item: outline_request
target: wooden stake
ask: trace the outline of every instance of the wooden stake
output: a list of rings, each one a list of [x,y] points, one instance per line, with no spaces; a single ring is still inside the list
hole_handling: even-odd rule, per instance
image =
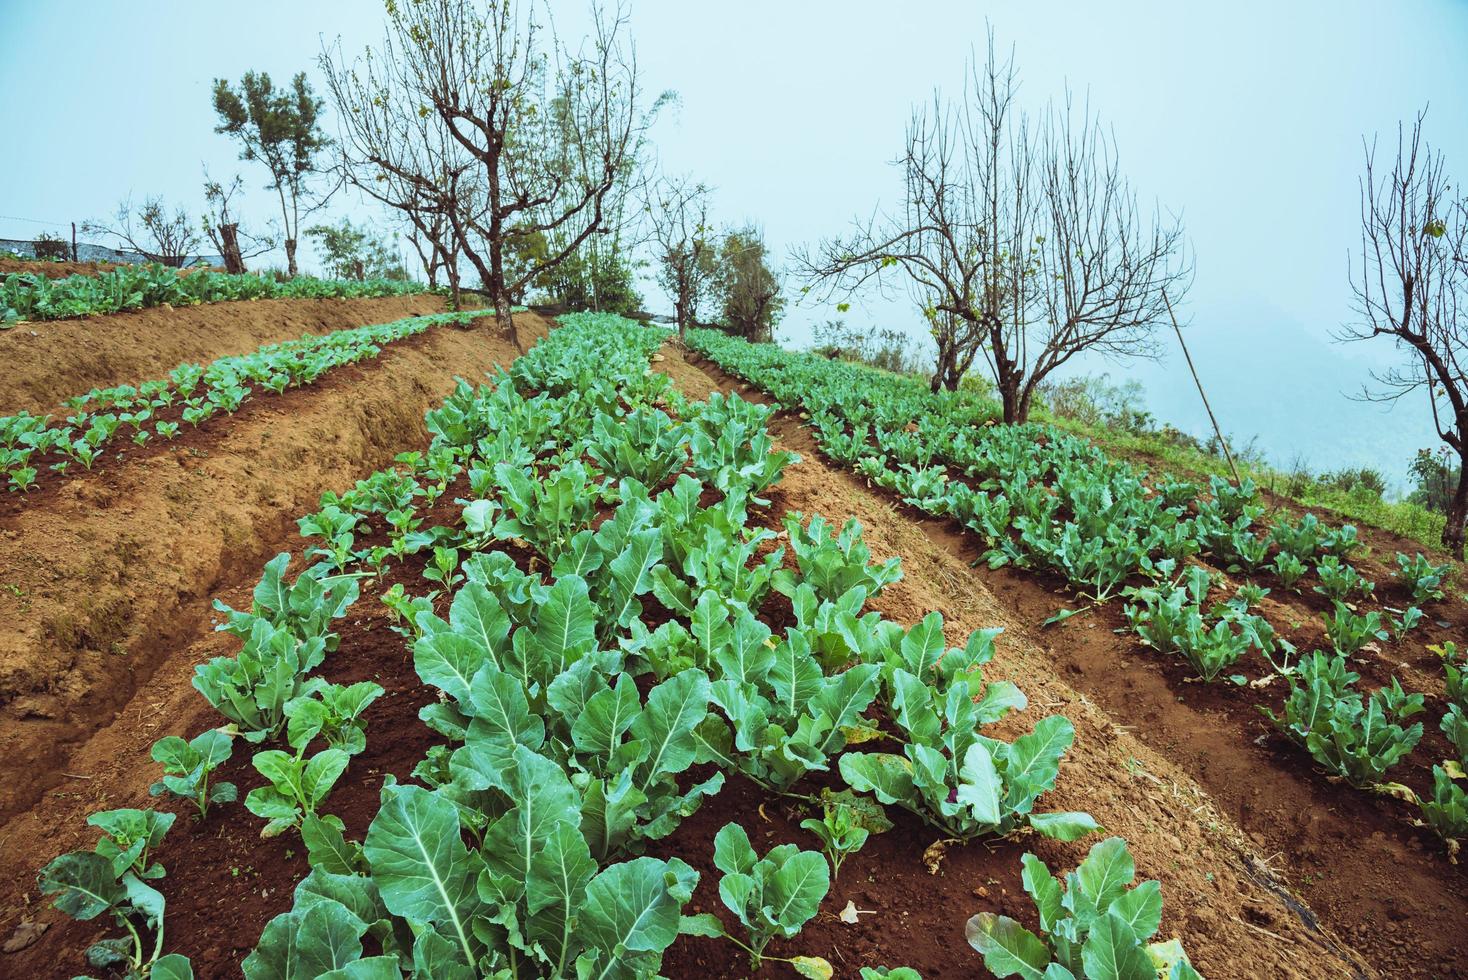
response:
[[[1164,288],[1162,295],[1180,345],[1204,406],[1232,473],[1234,486],[1238,486],[1240,482],[1239,474],[1227,442],[1222,433],[1195,368],[1169,300]]]

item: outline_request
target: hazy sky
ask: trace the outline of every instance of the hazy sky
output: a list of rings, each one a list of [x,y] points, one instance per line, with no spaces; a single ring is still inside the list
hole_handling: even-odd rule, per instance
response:
[[[1022,102],[1036,107],[1068,84],[1085,95],[1114,128],[1126,171],[1142,196],[1181,213],[1196,255],[1197,281],[1186,305],[1193,352],[1225,429],[1259,440],[1282,463],[1301,455],[1317,468],[1369,462],[1399,476],[1414,449],[1435,444],[1422,404],[1403,404],[1391,413],[1344,399],[1389,351],[1333,345],[1329,334],[1351,316],[1347,253],[1358,247],[1361,140],[1430,103],[1428,137],[1448,154],[1450,170],[1468,180],[1468,1],[1183,3],[866,2],[631,0],[634,38],[647,88],[678,90],[682,106],[660,123],[656,136],[663,163],[714,184],[721,219],[762,223],[775,252],[834,231],[900,191],[895,167],[909,107],[939,86],[953,90],[988,18],[1003,45],[1014,44],[1023,79]],[[48,225],[109,215],[120,198],[160,192],[199,211],[201,163],[219,177],[240,170],[250,183],[249,214],[269,214],[262,175],[211,129],[210,80],[255,68],[282,78],[313,65],[324,37],[355,51],[381,36],[378,0],[254,0],[246,5],[0,0],[0,181],[0,237],[30,237]],[[1082,364],[1080,369],[1143,380],[1153,412],[1192,431],[1202,431],[1203,415],[1177,357],[1156,365]],[[916,313],[905,303],[874,300],[853,309],[847,319],[921,331]],[[793,308],[780,335],[798,342],[833,309]],[[583,2],[553,3],[563,34],[583,20]]]

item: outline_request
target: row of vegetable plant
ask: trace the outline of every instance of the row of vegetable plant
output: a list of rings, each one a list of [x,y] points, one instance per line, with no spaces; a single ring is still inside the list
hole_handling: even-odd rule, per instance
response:
[[[122,265],[93,274],[76,274],[53,280],[38,273],[11,273],[0,280],[0,329],[25,321],[57,320],[167,305],[182,306],[216,302],[268,298],[316,299],[333,298],[363,298],[417,294],[428,291],[421,283],[386,279],[335,280],[300,277],[284,280],[261,274],[233,274],[204,270],[182,272],[157,264]]]
[[[379,356],[384,346],[422,333],[435,326],[469,320],[476,313],[445,313],[351,328],[269,345],[247,354],[223,357],[207,365],[183,363],[163,379],[99,389],[67,399],[63,405],[71,413],[60,419],[26,412],[0,417],[0,478],[6,479],[10,493],[23,493],[39,487],[38,479],[46,472],[63,474],[78,468],[91,470],[114,441],[125,438],[135,446],[177,438],[184,423],[193,428],[215,415],[235,413],[257,389],[279,395],[288,388],[312,384],[332,369]]]
[[[311,869],[242,965],[246,977],[653,977],[679,934],[726,939],[756,967],[782,961],[804,976],[832,977],[832,966],[820,957],[782,954],[819,907],[841,863],[898,809],[961,842],[1030,831],[1069,842],[1102,830],[1087,813],[1035,812],[1075,734],[1064,715],[1049,715],[1010,743],[980,731],[1027,705],[1013,683],[984,680],[998,630],[981,630],[949,649],[938,612],[905,629],[866,606],[901,574],[897,561],[875,565],[854,521],[837,530],[818,517],[786,516],[791,561],[760,522],[761,496],[795,457],[772,446],[766,409],[734,397],[687,402],[647,362],[666,334],[610,315],[574,315],[488,386],[462,385],[426,419],[434,441],[301,518],[312,564],[291,583],[284,554],[268,565],[249,613],[219,607],[242,649],[198,667],[195,685],[231,724],[193,739],[162,739],[154,751],[168,773],[160,791],[186,797],[200,818],[237,794],[208,776],[230,744],[245,742],[267,783],[245,797],[267,834],[300,833]],[[980,914],[968,923],[968,938],[997,976],[1197,977],[1177,942],[1155,942],[1162,906],[1155,881],[1130,890],[1136,872],[1122,840],[1097,843],[1065,887],[1027,857],[1025,883],[1036,902],[1043,939],[1010,919]],[[439,693],[418,715],[440,738],[405,783],[387,778],[377,814],[359,841],[329,811],[331,789],[367,736],[359,723],[374,686],[336,689],[312,674],[337,646],[330,627],[366,591],[375,591],[395,616],[418,678]],[[815,850],[784,842],[761,854],[736,820],[711,842],[724,915],[683,914],[700,876],[687,861],[643,854],[719,791],[735,771],[809,809]],[[65,911],[78,911],[77,890],[60,871],[84,862],[90,875],[118,882],[134,871],[67,854],[41,875]],[[161,931],[162,917],[129,901],[126,883],[80,911],[109,912],[138,936]],[[420,568],[422,592],[385,578],[400,568]],[[772,628],[771,596],[788,599],[785,629]],[[817,794],[813,774],[838,775],[846,787]],[[916,977],[914,970],[870,967],[862,976]],[[458,520],[423,526],[448,501]],[[848,751],[881,735],[893,751]]]
[[[1290,686],[1281,732],[1301,745],[1330,775],[1406,799],[1418,806],[1422,820],[1444,838],[1452,858],[1468,830],[1468,792],[1459,781],[1468,759],[1456,737],[1461,717],[1450,704],[1439,725],[1459,755],[1435,768],[1430,800],[1385,778],[1420,741],[1423,726],[1400,723],[1425,707],[1423,694],[1407,695],[1395,679],[1368,698],[1355,688],[1346,661],[1369,645],[1403,639],[1424,621],[1423,607],[1442,598],[1452,570],[1421,555],[1396,555],[1398,581],[1411,602],[1404,608],[1362,609],[1377,590],[1348,560],[1363,549],[1355,526],[1329,527],[1312,514],[1260,524],[1265,508],[1250,480],[1237,487],[1215,476],[1206,487],[1112,458],[1090,441],[1041,424],[995,425],[992,406],[967,392],[933,392],[914,379],[744,340],[713,330],[690,331],[688,345],[727,371],[769,392],[777,405],[804,413],[823,452],[923,511],[957,520],[982,539],[988,565],[1041,569],[1064,577],[1083,601],[1099,604],[1125,595],[1127,623],[1145,645],[1183,659],[1204,682],[1225,678],[1244,685],[1244,675],[1228,672],[1247,654],[1256,654]],[[1258,583],[1271,577],[1284,589],[1299,592],[1307,583],[1330,604],[1321,622],[1330,651],[1302,657],[1257,610],[1269,590]],[[1244,581],[1235,595],[1209,608],[1208,597],[1220,584],[1203,560]]]

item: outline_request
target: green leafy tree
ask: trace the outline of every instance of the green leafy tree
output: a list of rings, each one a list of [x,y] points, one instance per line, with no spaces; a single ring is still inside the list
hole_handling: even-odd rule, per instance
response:
[[[728,231],[722,246],[719,259],[718,284],[723,300],[723,317],[726,327],[732,332],[754,342],[764,342],[772,339],[774,327],[778,322],[785,306],[781,281],[769,264],[769,253],[761,231],[755,224]]]
[[[356,280],[375,279],[407,280],[407,274],[400,257],[387,241],[370,227],[354,225],[348,217],[333,225],[317,225],[307,229],[304,234],[315,240],[327,265],[328,273],[335,278]]]
[[[222,78],[214,81],[213,105],[220,121],[215,131],[234,137],[242,146],[241,159],[265,163],[272,176],[267,188],[277,192],[282,216],[288,275],[294,277],[299,272],[296,256],[301,221],[325,203],[331,192],[317,194],[313,186],[321,172],[317,155],[332,143],[321,128],[320,113],[323,103],[314,94],[303,72],[295,74],[288,89],[276,89],[268,73],[249,71],[243,75],[238,90]]]

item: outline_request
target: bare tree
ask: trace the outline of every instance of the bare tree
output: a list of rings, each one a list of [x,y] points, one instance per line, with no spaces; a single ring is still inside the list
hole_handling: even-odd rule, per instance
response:
[[[395,69],[382,75],[403,85],[408,100],[437,117],[461,152],[474,163],[474,182],[485,195],[477,206],[449,213],[455,246],[477,271],[492,300],[500,327],[520,345],[510,313],[512,298],[607,227],[607,202],[640,142],[647,118],[638,110],[639,82],[635,59],[624,44],[626,12],[594,10],[595,26],[579,50],[572,52],[544,25],[538,0],[426,0],[389,6],[389,44],[378,55],[383,62],[394,61]],[[539,235],[549,244],[541,254],[524,246]],[[577,153],[563,152],[568,142],[579,148]]]
[[[688,178],[663,176],[652,185],[647,206],[647,219],[658,262],[658,284],[673,298],[680,340],[686,339],[687,326],[697,322],[700,306],[711,293],[717,271],[718,240],[708,218],[710,192],[707,187]]]
[[[1038,382],[1083,350],[1115,358],[1156,356],[1160,353],[1154,329],[1168,320],[1167,296],[1181,301],[1192,282],[1181,223],[1140,212],[1135,194],[1120,169],[1114,137],[1104,131],[1087,105],[1076,118],[1069,94],[1060,107],[1048,110],[1042,151],[1040,232],[1043,239],[1034,250],[1041,320],[1037,331],[1021,330],[1013,334],[1018,363],[1031,365],[1020,387],[1019,419],[1027,417]]]
[[[1351,280],[1359,322],[1344,328],[1339,338],[1351,341],[1390,337],[1404,356],[1403,365],[1372,373],[1378,387],[1362,393],[1367,399],[1390,402],[1417,391],[1425,392],[1439,438],[1458,455],[1460,466],[1456,488],[1447,504],[1442,543],[1460,557],[1463,552],[1468,502],[1468,320],[1468,194],[1453,190],[1442,155],[1423,141],[1423,114],[1418,115],[1409,134],[1399,125],[1397,153],[1391,169],[1383,174],[1377,169],[1375,140],[1365,148],[1365,173],[1361,183],[1362,249],[1359,266],[1353,262]]]
[[[796,253],[797,266],[812,284],[849,294],[896,271],[906,277],[922,307],[938,352],[932,387],[956,388],[977,354],[982,354],[999,391],[1006,423],[1025,422],[1043,378],[1084,350],[1115,356],[1151,355],[1151,333],[1165,315],[1161,292],[1167,287],[1175,299],[1185,291],[1190,277],[1180,226],[1143,215],[1117,163],[1114,145],[1087,109],[1076,123],[1068,100],[1035,123],[1017,109],[1018,75],[1013,56],[998,59],[991,31],[986,60],[969,68],[962,101],[953,103],[936,94],[930,105],[912,113],[901,165],[904,176],[903,208],[859,222],[854,233]]]
[[[191,217],[184,208],[178,206],[170,216],[167,204],[161,196],[146,198],[141,208],[135,209],[130,197],[120,204],[113,224],[96,221],[85,222],[82,227],[86,233],[109,235],[122,241],[129,248],[151,261],[173,268],[179,268],[197,252],[201,239]]]
[[[338,47],[324,49],[320,60],[341,128],[339,170],[344,180],[369,197],[399,212],[409,228],[408,235],[423,265],[430,284],[436,286],[440,271],[447,277],[454,308],[461,306],[460,252],[454,228],[471,226],[482,217],[487,197],[481,184],[479,163],[453,138],[443,117],[424,108],[419,81],[410,63],[401,56],[398,36],[390,29],[381,45],[348,64]]]
[[[204,183],[206,211],[202,219],[203,230],[223,260],[227,273],[238,274],[246,271],[245,260],[265,253],[276,246],[273,236],[253,234],[241,228],[238,215],[232,211],[233,198],[243,189],[243,178],[236,174],[227,184],[211,179],[206,166],[204,170]]]

